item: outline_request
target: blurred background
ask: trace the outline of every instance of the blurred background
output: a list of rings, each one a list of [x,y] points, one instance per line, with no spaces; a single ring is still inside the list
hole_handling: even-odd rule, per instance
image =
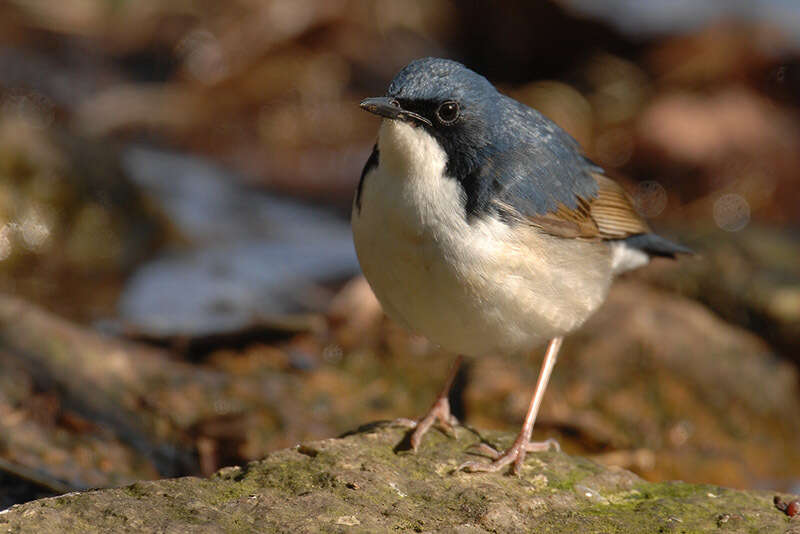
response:
[[[348,221],[352,193],[375,138],[378,120],[357,108],[362,97],[381,95],[396,71],[411,59],[431,54],[457,59],[490,78],[505,92],[545,113],[579,140],[591,158],[623,182],[655,229],[698,250],[696,259],[660,260],[618,282],[602,310],[578,333],[567,339],[535,431],[535,438],[555,437],[566,451],[632,470],[651,480],[671,479],[800,492],[800,5],[795,0],[691,1],[563,0],[528,2],[312,0],[1,0],[0,5],[0,506],[75,489],[120,485],[143,479],[213,472],[307,439],[335,436],[372,420],[422,416],[441,385],[453,356],[387,322],[362,278],[353,252]],[[467,365],[454,392],[455,410],[480,429],[518,431],[542,357],[537,352],[528,362],[490,354]]]

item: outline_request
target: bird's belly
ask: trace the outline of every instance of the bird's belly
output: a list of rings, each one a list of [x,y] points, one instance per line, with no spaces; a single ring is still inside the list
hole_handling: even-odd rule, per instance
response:
[[[496,321],[490,319],[489,308],[497,308],[496,304],[485,299],[483,309],[475,305],[480,298],[470,290],[467,280],[445,263],[444,257],[427,238],[413,239],[408,236],[393,233],[383,236],[389,240],[369,243],[357,238],[357,248],[363,271],[388,316],[410,329],[455,352],[477,355],[497,349],[497,341],[507,334],[506,330]]]
[[[609,282],[601,280],[582,288],[569,283],[569,275],[548,262],[546,255],[538,259],[528,240],[520,241],[507,225],[497,220],[467,222],[458,204],[457,191],[440,190],[437,199],[423,192],[403,190],[403,181],[384,176],[378,169],[364,184],[360,209],[354,209],[352,220],[355,246],[362,270],[388,316],[449,350],[468,355],[477,355],[496,352],[508,353],[528,350],[552,337],[568,332],[579,325],[603,300]]]
[[[471,355],[477,355],[500,350],[509,340],[509,324],[503,325],[502,317],[514,315],[506,304],[491,298],[481,298],[472,291],[464,277],[446,265],[430,243],[404,239],[405,236],[393,236],[392,243],[387,243],[383,246],[372,246],[362,242],[357,248],[363,271],[387,315],[403,325],[451,351]]]

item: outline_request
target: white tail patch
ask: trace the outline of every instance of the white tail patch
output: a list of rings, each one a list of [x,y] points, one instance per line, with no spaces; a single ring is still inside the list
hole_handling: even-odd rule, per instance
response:
[[[614,275],[641,267],[649,263],[649,257],[645,252],[627,245],[621,241],[611,243],[612,253],[612,271]]]

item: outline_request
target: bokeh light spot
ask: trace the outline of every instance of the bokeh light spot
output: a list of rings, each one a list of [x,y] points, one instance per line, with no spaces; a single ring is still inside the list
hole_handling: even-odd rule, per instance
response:
[[[657,181],[648,180],[639,183],[633,193],[633,198],[635,207],[638,213],[644,217],[649,218],[656,217],[662,213],[666,207],[668,202],[668,197],[665,188]]]
[[[11,254],[13,249],[12,244],[10,237],[11,229],[10,225],[6,224],[0,228],[0,261],[7,259]]]
[[[35,210],[29,210],[22,219],[19,226],[19,231],[27,248],[31,250],[39,250],[48,238],[50,234],[50,229],[44,218],[39,215]]]
[[[714,203],[713,208],[713,216],[716,223],[721,229],[731,232],[735,232],[743,229],[750,223],[750,206],[746,199],[739,194],[729,193],[720,196]]]
[[[198,81],[210,84],[216,82],[225,77],[228,71],[228,67],[223,49],[216,36],[207,30],[198,29],[189,33],[177,46],[177,51],[183,58],[185,67],[188,73]]]

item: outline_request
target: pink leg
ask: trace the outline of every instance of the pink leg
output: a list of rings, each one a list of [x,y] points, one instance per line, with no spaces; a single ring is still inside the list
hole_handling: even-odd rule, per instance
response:
[[[447,433],[452,435],[454,432],[453,426],[458,424],[458,420],[451,414],[448,395],[463,359],[460,354],[454,362],[450,370],[446,381],[442,389],[426,415],[417,422],[405,420],[399,422],[415,428],[413,433],[410,438],[410,444],[412,449],[416,452],[424,435],[437,420]]]
[[[547,385],[558,355],[563,340],[562,336],[552,339],[549,343],[539,375],[535,391],[527,412],[523,426],[513,445],[502,454],[487,446],[483,446],[480,448],[495,458],[491,463],[467,462],[457,468],[470,472],[494,472],[498,471],[513,461],[512,471],[515,475],[519,473],[527,451],[539,451],[548,450],[553,444],[557,450],[559,445],[553,440],[547,440],[543,442],[530,442],[534,425]]]

